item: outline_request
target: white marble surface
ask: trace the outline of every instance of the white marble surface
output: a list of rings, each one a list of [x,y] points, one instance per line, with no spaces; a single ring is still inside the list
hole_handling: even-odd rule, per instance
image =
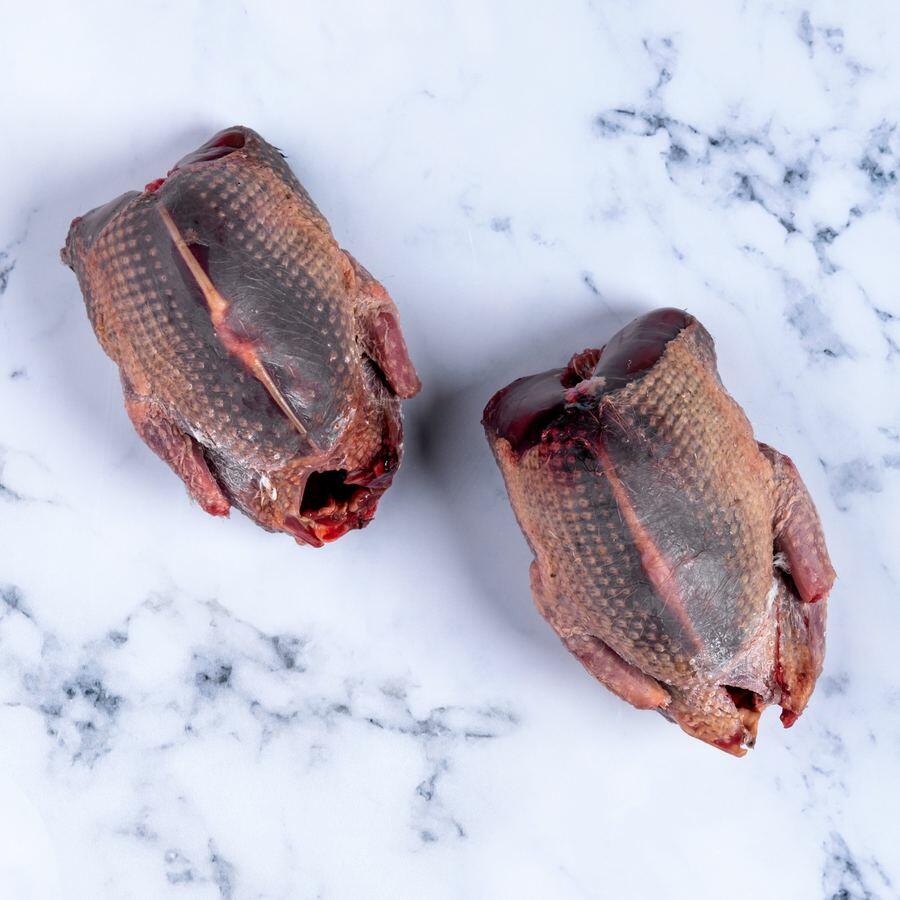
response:
[[[900,418],[897,399],[900,368],[900,8],[894,2],[474,3],[0,3],[0,586],[0,896],[4,898],[553,898],[891,898],[900,894],[900,690],[894,664],[900,625]],[[689,739],[655,715],[634,711],[592,682],[535,613],[528,591],[528,556],[478,424],[483,401],[510,378],[565,361],[573,350],[600,343],[635,314],[662,303],[688,307],[716,336],[723,378],[765,439],[794,457],[818,502],[840,579],[832,595],[826,671],[806,715],[788,732],[767,712],[756,751],[739,761]],[[75,280],[56,257],[72,216],[153,178],[219,128],[238,122],[252,126],[283,149],[340,238],[391,290],[426,388],[407,408],[407,458],[372,527],[318,552],[257,529],[239,515],[215,521],[190,504],[182,485],[138,440],[124,414],[116,371],[91,334]]]

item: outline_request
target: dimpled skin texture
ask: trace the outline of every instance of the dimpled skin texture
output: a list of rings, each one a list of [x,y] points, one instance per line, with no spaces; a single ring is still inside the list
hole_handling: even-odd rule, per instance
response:
[[[267,529],[288,531],[301,542],[317,546],[369,521],[399,462],[402,448],[400,398],[414,395],[420,386],[402,340],[395,306],[381,285],[335,242],[328,224],[277,151],[252,130],[238,127],[221,132],[177,164],[167,176],[73,221],[62,256],[78,275],[91,321],[103,349],[119,365],[128,412],[144,440],[172,466],[207,512],[224,515],[233,503]]]
[[[485,430],[506,482],[512,506],[533,551],[532,586],[538,608],[588,670],[620,696],[641,708],[656,708],[694,736],[739,756],[754,742],[759,714],[768,703],[781,703],[785,725],[792,724],[807,702],[823,662],[825,598],[834,578],[815,508],[788,458],[755,441],[748,419],[719,382],[712,339],[700,323],[680,311],[660,310],[634,321],[602,350],[575,355],[569,367],[518,381],[496,394],[485,409]]]

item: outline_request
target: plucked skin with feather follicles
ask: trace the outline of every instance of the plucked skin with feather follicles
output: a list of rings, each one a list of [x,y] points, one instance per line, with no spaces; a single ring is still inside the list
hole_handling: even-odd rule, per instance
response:
[[[368,523],[394,476],[403,451],[400,400],[414,396],[421,387],[404,342],[395,305],[381,284],[334,240],[329,225],[276,149],[247,127],[225,129],[179,161],[166,176],[73,220],[61,257],[78,275],[91,323],[104,350],[119,366],[128,414],[144,441],[180,475],[191,494],[210,515],[226,515],[233,504],[267,530],[290,532],[300,543],[319,546]]]
[[[816,509],[790,458],[755,440],[749,421],[719,381],[712,337],[695,318],[677,309],[660,309],[634,320],[601,348],[576,353],[567,367],[520,379],[498,392],[486,406],[483,422],[518,520],[535,557],[531,570],[533,595],[539,610],[586,669],[609,689],[638,708],[658,710],[691,735],[738,756],[755,743],[759,715],[768,704],[780,704],[782,722],[789,727],[804,710],[823,666],[826,602],[834,577]]]

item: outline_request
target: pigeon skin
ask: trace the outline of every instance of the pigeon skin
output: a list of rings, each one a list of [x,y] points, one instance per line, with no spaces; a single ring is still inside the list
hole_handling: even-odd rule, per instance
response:
[[[497,393],[485,408],[483,423],[519,523],[532,550],[531,585],[538,610],[587,670],[610,690],[639,709],[656,709],[692,736],[740,757],[755,742],[759,717],[766,705],[779,704],[783,725],[790,726],[804,710],[823,666],[827,596],[835,578],[816,509],[791,459],[755,439],[749,420],[720,383],[712,337],[695,318],[678,309],[660,309],[634,320],[600,348],[577,353],[566,367],[519,379]]]
[[[328,223],[276,149],[248,127],[234,127],[221,131],[141,192],[129,192],[73,221],[61,257],[76,273],[94,331],[104,351],[119,367],[127,412],[140,436],[182,479],[192,497],[211,515],[224,516],[234,505],[266,530],[288,532],[301,543],[318,547],[368,523],[397,470],[402,452],[401,400],[414,396],[421,387],[401,333],[396,306],[382,285],[335,241]]]

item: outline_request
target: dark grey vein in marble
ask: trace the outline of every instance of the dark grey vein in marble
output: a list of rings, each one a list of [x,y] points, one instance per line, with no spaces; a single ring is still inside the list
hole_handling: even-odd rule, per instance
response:
[[[0,297],[4,294],[9,284],[10,278],[16,263],[15,259],[11,259],[7,251],[0,251]]]
[[[822,882],[826,900],[885,900],[898,897],[889,878],[876,859],[861,860],[851,850],[843,836],[837,832],[833,832],[824,846],[825,860]]]

